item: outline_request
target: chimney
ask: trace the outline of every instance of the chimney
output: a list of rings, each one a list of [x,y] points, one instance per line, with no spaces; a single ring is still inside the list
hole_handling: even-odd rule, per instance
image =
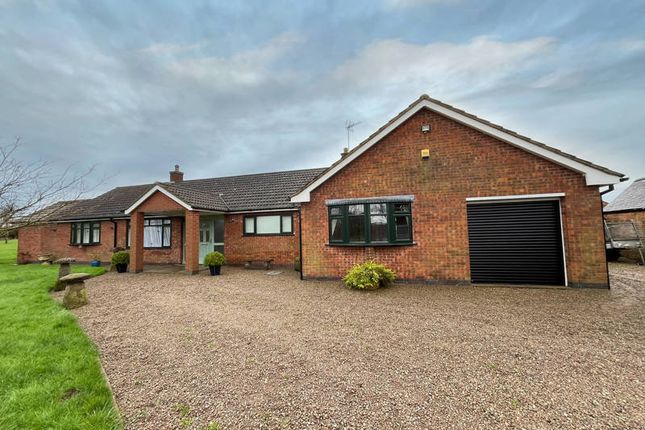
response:
[[[175,183],[182,182],[184,173],[179,170],[179,165],[175,165],[174,171],[170,171],[170,181]]]
[[[349,151],[349,150],[346,146],[344,149],[343,147],[343,152],[341,152],[341,159],[343,159],[348,155]]]

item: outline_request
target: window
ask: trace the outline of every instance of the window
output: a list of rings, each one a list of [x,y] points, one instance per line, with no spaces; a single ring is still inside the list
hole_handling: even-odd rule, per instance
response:
[[[171,245],[171,220],[168,218],[161,219],[144,219],[144,248],[169,248]]]
[[[366,245],[408,244],[412,243],[412,226],[411,203],[392,203],[379,202],[375,203],[366,203],[335,205],[329,207],[329,244]]]
[[[292,215],[263,215],[261,216],[246,216],[244,219],[244,235],[285,235],[293,233],[293,224]]]
[[[79,223],[71,223],[70,244],[75,245],[91,245],[100,243],[100,222],[83,222]]]

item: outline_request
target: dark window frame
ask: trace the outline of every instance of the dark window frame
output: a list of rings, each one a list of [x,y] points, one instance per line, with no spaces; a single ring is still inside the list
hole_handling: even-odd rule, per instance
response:
[[[333,246],[383,246],[414,245],[413,229],[412,206],[412,202],[396,202],[374,201],[363,203],[359,202],[355,203],[350,203],[328,206],[328,245]],[[372,241],[371,221],[372,215],[369,207],[374,204],[386,204],[387,233],[388,235],[387,241]],[[362,214],[364,226],[365,237],[365,241],[351,241],[349,229],[349,217],[354,215],[349,215],[347,207],[351,205],[363,205],[364,209]],[[398,217],[406,217],[409,227],[409,238],[403,239],[397,239],[396,234],[396,228],[395,219]],[[342,240],[332,240],[332,220],[340,219],[342,230]],[[339,214],[331,214],[335,208],[339,209]],[[403,204],[405,208],[397,208]],[[378,213],[373,216],[383,215]]]
[[[172,218],[163,217],[165,218],[150,218],[144,219],[144,227],[143,225],[144,233],[144,239],[145,237],[145,231],[146,227],[162,227],[161,230],[162,233],[161,238],[161,246],[150,246],[148,247],[144,246],[144,249],[168,249],[172,248],[172,230],[173,232],[172,223]],[[169,245],[163,245],[165,241],[164,238],[165,226],[169,226],[169,239],[168,241]],[[160,224],[150,225],[149,223],[153,220],[160,220],[163,222]],[[145,238],[144,241],[145,244]]]
[[[159,219],[163,220],[161,226],[164,227],[163,221],[169,221],[169,223],[164,225],[170,225],[170,232],[169,234],[170,238],[169,243],[171,244],[166,246],[152,247],[144,247],[144,249],[168,249],[172,248],[172,239],[173,227],[172,218],[164,217],[166,218],[150,218],[144,219],[144,238],[145,234],[146,221]],[[131,220],[127,219],[126,228],[125,249],[130,249],[131,243]],[[164,237],[163,228],[162,229],[162,245],[164,241]]]
[[[266,236],[292,236],[295,234],[294,229],[294,220],[293,213],[279,213],[277,214],[268,214],[246,215],[243,218],[242,229],[243,227],[243,236],[250,236],[248,237],[259,236],[261,237]],[[269,216],[280,216],[280,233],[257,233],[257,217],[267,217]],[[290,217],[290,230],[292,231],[286,232],[283,231],[283,225],[282,218],[285,217]],[[253,218],[253,233],[246,232],[246,220]]]
[[[101,221],[86,221],[82,222],[75,222],[70,224],[70,240],[69,244],[73,246],[86,246],[99,245],[101,240]],[[83,232],[88,225],[89,231],[89,242],[83,242]],[[79,224],[81,227],[80,234],[80,238],[78,237],[77,232],[77,227]],[[94,233],[96,229],[98,232],[98,238],[96,238]],[[98,230],[94,227],[98,226]]]

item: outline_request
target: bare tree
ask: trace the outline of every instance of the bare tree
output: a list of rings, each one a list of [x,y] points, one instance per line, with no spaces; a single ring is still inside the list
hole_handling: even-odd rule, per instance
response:
[[[70,165],[59,172],[49,161],[24,162],[19,159],[17,151],[22,146],[18,137],[14,143],[4,146],[0,145],[0,237],[6,238],[18,228],[43,222],[48,218],[83,196],[88,190],[84,181],[93,170],[93,166],[80,173],[75,173]]]

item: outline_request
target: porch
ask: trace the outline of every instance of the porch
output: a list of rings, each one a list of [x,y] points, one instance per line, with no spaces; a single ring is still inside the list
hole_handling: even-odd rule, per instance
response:
[[[126,212],[130,214],[130,272],[137,273],[144,271],[167,273],[175,273],[183,270],[189,274],[197,274],[206,254],[215,251],[224,252],[224,215],[220,212],[205,210],[197,210],[166,192],[157,189],[149,195],[145,195]],[[172,258],[164,260],[162,266],[149,263],[159,263],[150,256],[156,251],[166,255],[170,254]]]

